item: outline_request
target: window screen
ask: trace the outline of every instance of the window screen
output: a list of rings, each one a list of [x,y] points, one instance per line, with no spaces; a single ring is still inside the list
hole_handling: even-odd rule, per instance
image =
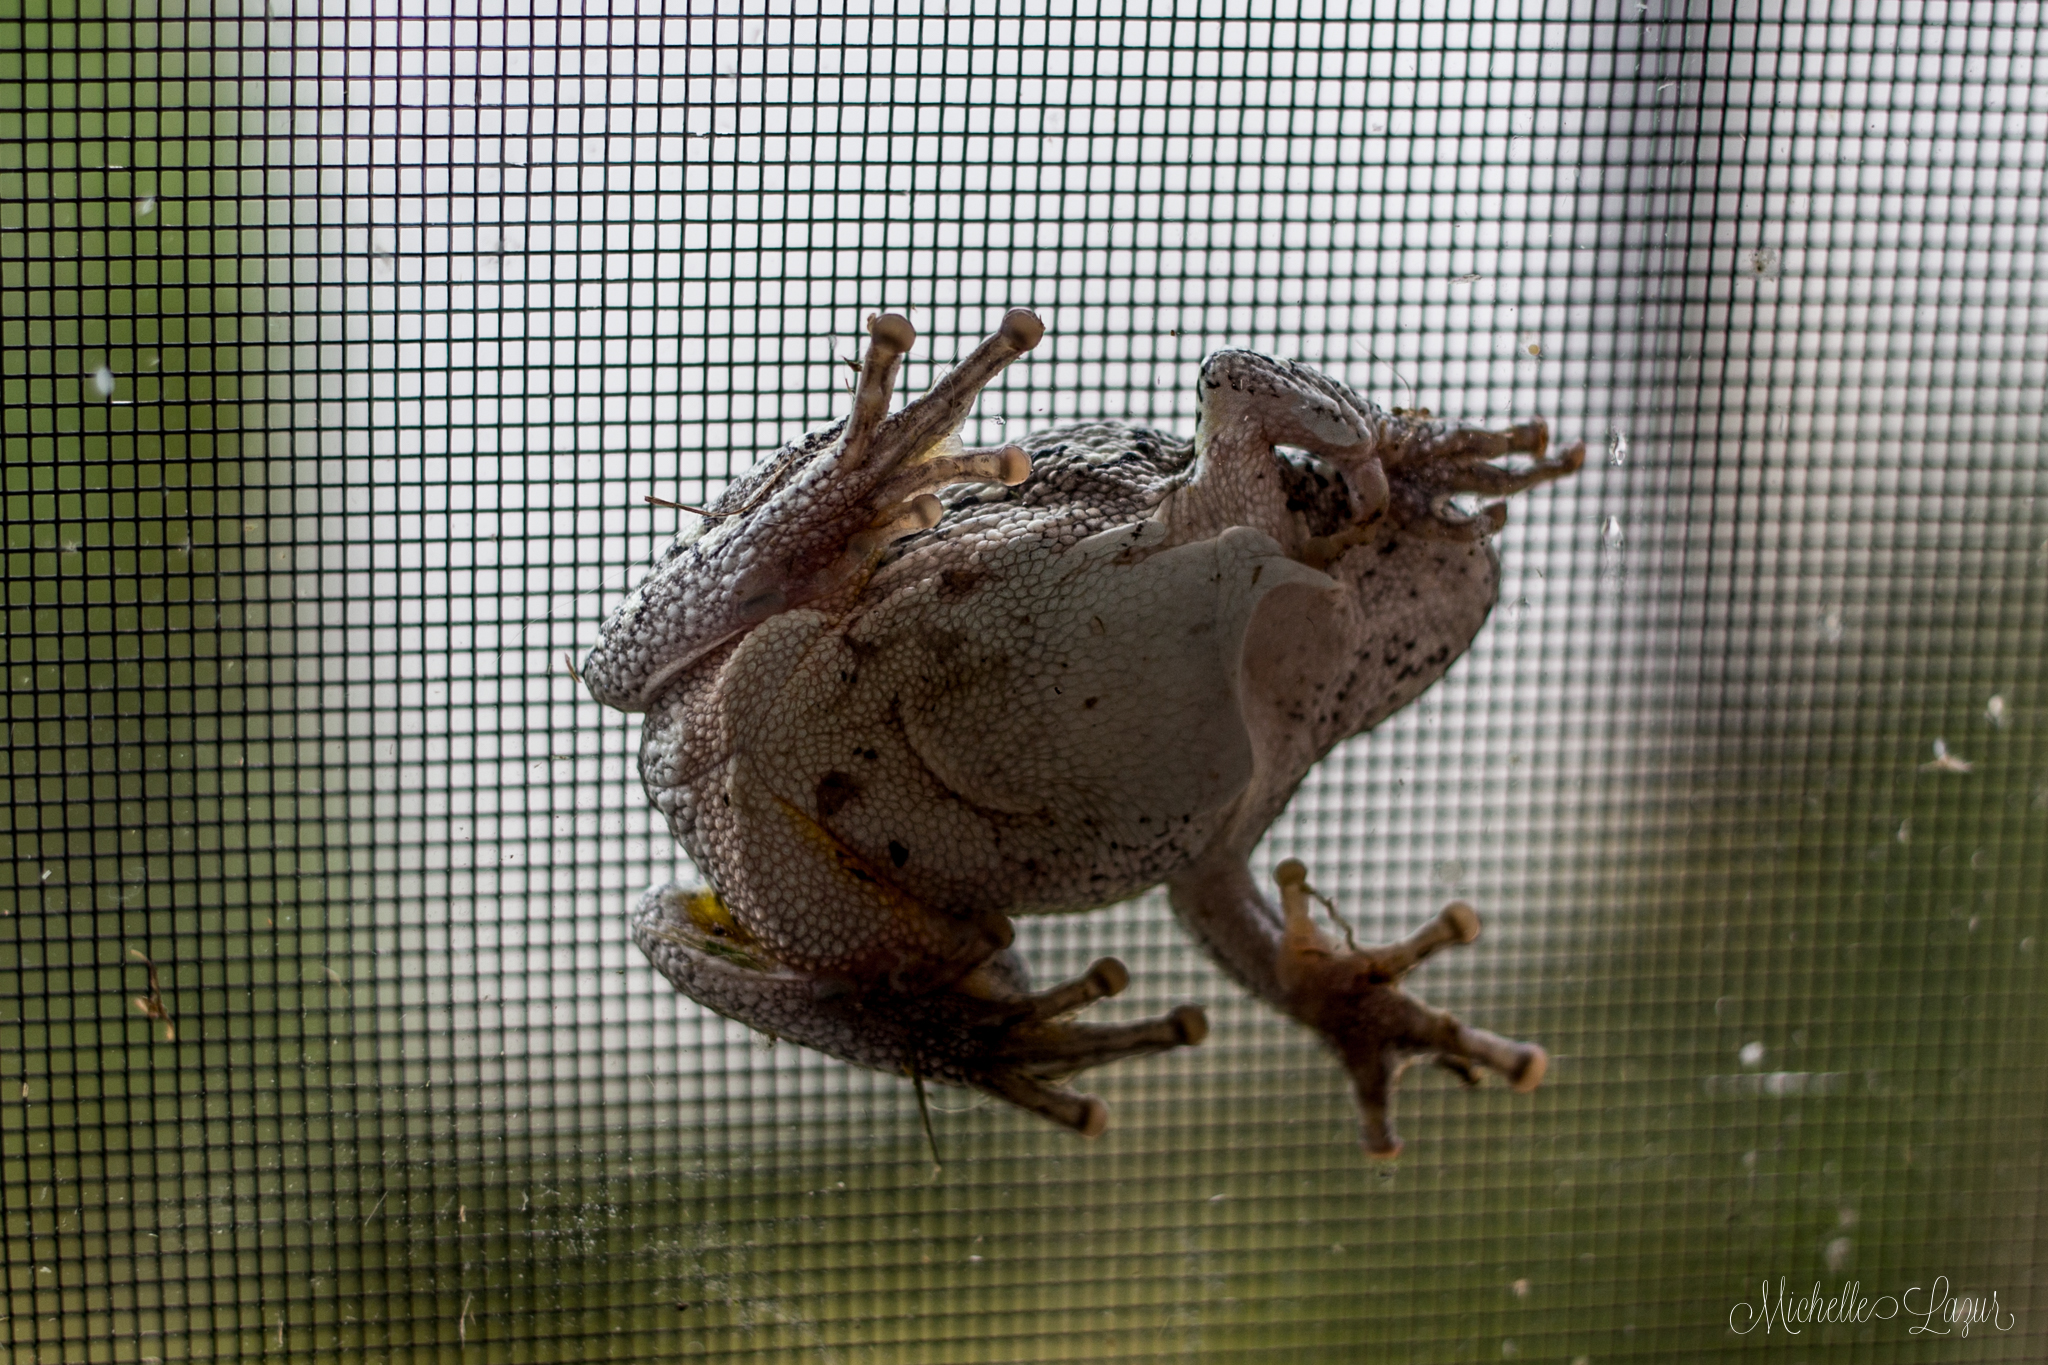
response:
[[[3,342],[9,734],[0,925],[0,1354],[26,1361],[1163,1360],[2031,1360],[2048,1350],[2042,1259],[2048,736],[2040,206],[2048,117],[2036,4],[1383,3],[1374,5],[497,3],[24,1],[0,30],[0,338]],[[1247,999],[1188,944],[1160,896],[1018,928],[1042,980],[1117,954],[1134,978],[1107,1018],[1206,1004],[1208,1042],[1092,1075],[1115,1121],[1092,1143],[958,1091],[931,1092],[936,1172],[911,1085],[749,1033],[676,995],[632,946],[628,912],[649,883],[695,876],[637,785],[637,720],[599,708],[569,670],[685,514],[791,437],[836,419],[868,312],[906,311],[921,333],[902,388],[920,390],[1016,305],[1040,312],[1047,340],[986,392],[964,435],[981,444],[1099,416],[1192,432],[1201,357],[1226,346],[1300,359],[1379,401],[1495,425],[1539,414],[1593,452],[1581,474],[1514,500],[1494,618],[1441,684],[1316,768],[1254,861],[1299,857],[1366,939],[1397,938],[1452,897],[1480,907],[1486,935],[1417,976],[1421,995],[1553,1054],[1534,1096],[1410,1076],[1398,1163],[1366,1160],[1344,1076],[1310,1036]],[[1815,1287],[1853,1320],[1802,1322]]]

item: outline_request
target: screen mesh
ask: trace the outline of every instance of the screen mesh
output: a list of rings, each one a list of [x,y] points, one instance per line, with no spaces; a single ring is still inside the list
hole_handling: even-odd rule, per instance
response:
[[[2047,105],[2036,4],[1358,4],[898,5],[254,3],[240,9],[36,0],[0,22],[0,345],[4,345],[11,887],[0,893],[0,1352],[13,1361],[1643,1359],[2036,1360],[2048,1349],[2041,1275],[2048,812],[2048,519],[2039,456],[2048,344],[2038,301]],[[1115,1123],[1086,1144],[1010,1109],[934,1090],[935,1172],[910,1085],[752,1034],[678,997],[632,947],[628,911],[649,883],[695,877],[637,785],[637,722],[592,703],[569,668],[685,515],[781,443],[836,418],[867,313],[906,310],[921,334],[901,389],[916,393],[1015,306],[1038,310],[1048,337],[986,392],[964,436],[986,444],[1090,416],[1193,431],[1201,357],[1232,345],[1303,360],[1380,401],[1495,425],[1538,413],[1594,450],[1582,474],[1514,500],[1499,608],[1469,654],[1419,702],[1321,763],[1259,851],[1255,873],[1297,856],[1368,940],[1398,937],[1453,895],[1481,908],[1487,934],[1417,978],[1424,997],[1553,1053],[1535,1096],[1409,1077],[1399,1163],[1367,1162],[1343,1075],[1309,1036],[1247,999],[1188,944],[1160,897],[1018,928],[1041,980],[1117,954],[1134,976],[1109,1018],[1202,1001],[1213,1025],[1204,1046],[1095,1073]],[[1867,1308],[1858,1322],[1798,1323],[1812,1286]]]

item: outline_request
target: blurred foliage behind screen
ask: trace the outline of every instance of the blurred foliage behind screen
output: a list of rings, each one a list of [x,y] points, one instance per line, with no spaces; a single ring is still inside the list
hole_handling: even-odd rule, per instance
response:
[[[603,0],[557,9],[277,1],[242,12],[30,4],[0,26],[0,319],[4,340],[11,884],[0,907],[0,1356],[13,1361],[1288,1360],[2040,1360],[2048,796],[2040,209],[2048,110],[2036,5],[1332,4],[1226,23],[1186,5],[900,6],[840,19]],[[984,443],[1096,414],[1191,431],[1200,357],[1236,345],[1307,360],[1378,400],[1491,423],[1538,413],[1596,450],[1581,476],[1515,502],[1500,609],[1470,654],[1423,701],[1322,764],[1262,849],[1257,871],[1295,855],[1371,939],[1396,936],[1455,894],[1487,915],[1486,937],[1418,978],[1428,999],[1553,1050],[1552,1078],[1533,1098],[1410,1078],[1398,1165],[1367,1164],[1342,1074],[1305,1034],[1251,1005],[1184,943],[1160,899],[1020,930],[1044,980],[1114,952],[1134,968],[1123,1017],[1202,1000],[1215,1026],[1204,1048],[1098,1072],[1115,1123],[1096,1143],[940,1091],[934,1176],[908,1085],[757,1038],[674,995],[630,945],[626,913],[641,887],[690,872],[637,789],[635,723],[594,706],[563,668],[679,523],[645,494],[700,501],[790,436],[835,418],[866,313],[906,308],[922,333],[903,388],[915,392],[1015,304],[1041,312],[1048,340],[987,392],[966,435]],[[1914,1335],[1915,1317],[1732,1332],[1781,1276],[1791,1293],[1999,1295],[1997,1321]]]

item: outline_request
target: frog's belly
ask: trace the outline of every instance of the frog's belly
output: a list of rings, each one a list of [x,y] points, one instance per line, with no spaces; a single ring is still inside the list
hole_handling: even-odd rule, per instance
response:
[[[1124,563],[1124,551],[1154,533],[1123,527],[1059,555],[1025,544],[991,553],[944,581],[917,585],[836,626],[816,613],[791,612],[759,627],[735,653],[720,682],[726,763],[703,778],[724,788],[697,804],[739,812],[772,806],[799,812],[873,874],[933,908],[1028,913],[1086,908],[1123,898],[1162,880],[1206,846],[1254,776],[1254,747],[1244,719],[1242,651],[1247,628],[1263,597],[1284,583],[1331,589],[1330,579],[1283,556],[1267,536],[1243,528]],[[719,843],[746,856],[748,831],[735,827]]]

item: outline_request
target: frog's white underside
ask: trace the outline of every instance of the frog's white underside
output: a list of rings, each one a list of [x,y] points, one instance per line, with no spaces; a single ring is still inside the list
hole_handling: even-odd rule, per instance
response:
[[[812,806],[820,772],[847,771],[857,792],[829,814],[833,833],[857,850],[900,850],[889,876],[900,889],[931,905],[1020,913],[1072,910],[1119,900],[1152,884],[1202,847],[1253,776],[1254,752],[1243,718],[1242,650],[1254,611],[1284,584],[1335,591],[1329,577],[1287,558],[1267,535],[1246,528],[1128,560],[1161,537],[1157,522],[1106,530],[1050,562],[1030,545],[1005,546],[986,557],[982,592],[952,601],[935,581],[897,593],[841,631],[817,612],[785,612],[748,635],[726,667],[728,790]],[[762,851],[803,836],[764,798],[738,833]],[[809,851],[759,860],[771,876]],[[987,635],[990,614],[1009,618],[1000,646]],[[788,895],[792,889],[749,879],[757,894]],[[1129,869],[1113,881],[1092,880],[1105,865]],[[1020,820],[1034,830],[1028,843],[1014,836]]]

